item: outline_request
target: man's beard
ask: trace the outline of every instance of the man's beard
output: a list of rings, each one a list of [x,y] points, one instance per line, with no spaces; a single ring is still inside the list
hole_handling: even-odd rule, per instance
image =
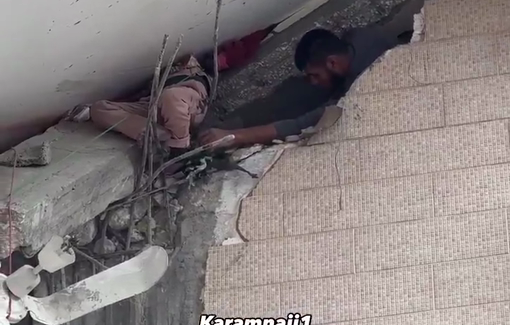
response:
[[[331,96],[334,97],[340,97],[344,95],[345,89],[345,83],[347,78],[344,76],[336,74],[332,72],[331,73]]]

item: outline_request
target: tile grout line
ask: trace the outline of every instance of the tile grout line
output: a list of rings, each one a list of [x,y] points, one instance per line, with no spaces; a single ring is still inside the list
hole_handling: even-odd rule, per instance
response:
[[[496,53],[498,53],[498,55],[496,55],[496,61],[497,71],[497,75],[500,76],[502,75],[501,71],[502,69],[501,65],[501,61],[500,59],[502,58],[501,51],[501,39],[503,39],[506,33],[506,30],[505,33],[500,37],[498,37],[495,46],[496,44]]]
[[[333,325],[354,324],[358,324],[358,322],[368,320],[375,320],[396,317],[404,315],[414,315],[434,312],[431,310],[420,310],[422,311],[405,312],[397,314],[391,314],[379,316],[360,318],[350,320],[322,323],[316,325]],[[474,306],[483,306],[496,305],[501,304],[506,302],[510,302],[510,300],[498,300],[493,302],[479,303],[468,305],[463,305],[452,307],[440,308],[436,310],[446,311],[451,310],[461,309]]]
[[[407,175],[403,175],[388,177],[368,179],[356,182],[341,184],[347,186],[361,184],[366,184],[372,182],[387,180],[391,180],[407,178],[418,176],[429,175],[433,175],[439,173],[451,172],[460,171],[465,171],[471,169],[486,167],[492,167],[508,165],[510,166],[510,157],[508,161],[479,165],[448,169],[431,171]],[[310,190],[314,188],[308,188],[303,190]],[[279,194],[278,192],[273,194]],[[319,188],[324,188],[323,186]]]
[[[510,254],[510,236],[509,225],[509,221],[510,209],[507,209],[506,214],[506,225],[507,243],[507,254]]]
[[[357,274],[356,265],[356,245],[355,247],[356,239],[356,229],[353,228],[352,233],[353,238],[352,239],[353,261],[353,273],[356,274]]]
[[[356,183],[360,183],[364,182],[364,177],[363,173],[364,171],[362,155],[362,149],[361,140],[357,140],[357,147],[358,151],[357,153],[358,161],[359,163],[357,167],[358,171],[358,178],[359,182]],[[342,184],[345,185],[350,185],[348,184]]]
[[[283,191],[260,193],[251,196],[271,196],[280,194],[314,190],[315,189],[343,186],[351,186],[361,184],[367,184],[373,182],[388,180],[392,180],[408,178],[426,175],[433,175],[439,173],[451,172],[458,171],[465,171],[471,169],[486,167],[494,167],[499,166],[510,165],[510,158],[506,161],[487,164],[477,165],[455,168],[451,168],[445,169],[419,173],[378,178],[365,179],[361,177],[358,181],[342,183],[340,182],[336,185],[322,186],[301,188],[301,189],[294,191]],[[360,158],[359,170],[362,170],[362,162]],[[504,120],[510,121],[510,118],[499,119]],[[358,140],[360,150],[361,148],[361,144]],[[361,154],[357,157],[361,158]],[[443,128],[435,128],[438,129],[445,129]],[[336,177],[338,178],[338,173]]]
[[[446,129],[453,129],[461,127],[472,126],[479,124],[483,124],[494,123],[500,121],[506,121],[510,119],[510,115],[506,117],[501,117],[493,118],[482,120],[478,120],[465,122],[452,124],[447,124],[440,126],[429,127],[413,129],[414,130],[407,130],[385,133],[355,137],[344,139],[346,140],[338,141],[333,140],[331,141],[327,141],[315,144],[313,145],[332,145],[336,143],[351,141],[372,140],[370,139],[389,137],[403,135],[410,135],[418,133],[422,133]],[[445,121],[445,112],[442,112],[442,117]]]
[[[437,206],[436,193],[436,185],[437,187],[436,180],[436,175],[438,174],[434,174],[429,177],[431,177],[432,187],[432,195],[433,211],[433,217],[435,220],[437,216],[437,212],[436,210]]]
[[[444,128],[448,127],[447,120],[446,104],[445,89],[445,83],[441,83],[442,96],[441,101],[442,105],[442,112],[443,122]]]
[[[436,304],[436,294],[435,275],[435,264],[431,264],[430,266],[431,270],[432,289],[432,306],[433,310],[435,310],[437,309]]]
[[[283,300],[282,287],[282,283],[279,283],[278,286],[279,300],[278,298],[279,308],[279,316],[283,316],[282,313]]]
[[[273,237],[261,239],[250,239],[250,243],[260,243],[260,242],[276,240],[286,238],[292,238],[303,237],[316,234],[324,234],[336,232],[346,232],[350,230],[355,230],[367,228],[375,228],[385,226],[397,225],[401,224],[410,223],[416,223],[422,221],[446,218],[460,217],[472,214],[478,214],[490,212],[494,212],[504,210],[510,211],[510,204],[507,206],[489,209],[479,210],[461,213],[454,214],[440,215],[436,216],[435,213],[432,218],[422,218],[388,222],[387,223],[371,224],[354,227],[333,229],[331,230],[320,230],[313,232],[296,234],[286,235],[278,237]],[[212,246],[217,248],[224,247],[222,246]]]
[[[506,120],[505,122],[507,127],[508,133],[508,138],[507,136],[508,142],[508,147],[510,150],[510,120]]]
[[[273,286],[280,286],[284,284],[288,284],[301,282],[312,281],[327,279],[342,278],[358,276],[369,274],[381,273],[399,270],[419,269],[426,269],[430,266],[435,266],[448,264],[452,264],[469,261],[507,257],[508,253],[502,253],[493,255],[479,256],[467,258],[463,258],[452,260],[433,262],[426,264],[422,264],[403,266],[381,269],[368,270],[355,273],[348,273],[315,277],[282,281],[283,282],[275,282],[263,284],[258,284],[246,286],[224,287],[210,288],[218,292],[223,292],[243,289],[252,288],[257,288]],[[443,309],[447,309],[447,307],[443,308],[437,308],[438,310]]]
[[[358,96],[365,95],[373,95],[373,94],[405,90],[410,90],[423,87],[427,87],[442,84],[450,84],[466,82],[470,81],[497,77],[502,76],[506,76],[510,75],[509,72],[500,73],[499,72],[480,76],[463,78],[461,79],[448,80],[422,84],[410,86],[406,86],[395,88],[391,88],[385,89],[375,90],[364,92],[358,92],[354,91],[352,94],[348,94],[344,97]]]

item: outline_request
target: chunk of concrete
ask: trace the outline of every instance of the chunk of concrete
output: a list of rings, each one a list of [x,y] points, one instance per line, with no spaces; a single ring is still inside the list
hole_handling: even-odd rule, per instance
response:
[[[14,152],[14,150],[10,150],[0,155],[0,165],[13,167],[15,163],[17,167],[40,166],[48,165],[51,161],[51,147],[49,141],[42,141],[42,143],[37,143],[36,141],[32,141],[27,140],[23,144],[18,146]]]
[[[12,167],[0,166],[0,248],[0,258],[7,256],[9,252],[20,246],[30,246],[34,249],[39,249],[54,235],[65,235],[92,219],[104,210],[110,203],[132,193],[137,153],[135,143],[120,135],[113,133],[106,134],[97,139],[101,132],[89,123],[61,122],[40,135],[30,139],[19,146],[27,146],[26,142],[35,143],[51,143],[52,161],[48,166],[16,168],[15,173],[11,207],[12,226],[10,240],[8,223],[9,217],[8,199],[12,173]]]
[[[94,247],[93,249],[94,253],[101,255],[102,254],[109,254],[114,253],[117,249],[117,247],[113,241],[107,238],[103,239],[105,240],[99,240],[95,242]]]
[[[124,207],[115,210],[109,211],[110,217],[109,226],[113,229],[118,231],[127,229],[129,227],[130,219],[130,206],[129,204]],[[149,206],[148,199],[143,198],[136,201],[134,208],[134,221],[137,222],[143,218],[147,212]]]
[[[76,230],[72,233],[73,236],[76,240],[76,244],[79,246],[85,246],[89,244],[93,241],[96,236],[98,232],[98,224],[97,226],[96,220],[92,219]]]

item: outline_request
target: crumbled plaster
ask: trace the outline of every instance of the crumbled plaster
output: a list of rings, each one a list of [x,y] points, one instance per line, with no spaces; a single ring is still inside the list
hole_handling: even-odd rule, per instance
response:
[[[215,245],[223,245],[237,243],[244,241],[237,229],[237,221],[240,209],[241,201],[250,194],[263,176],[273,165],[278,159],[288,145],[279,145],[264,149],[255,153],[240,164],[245,169],[259,176],[256,180],[245,173],[237,171],[226,172],[222,175],[221,186],[221,190],[219,200],[219,206],[215,209],[216,221],[216,226],[214,230]],[[251,151],[258,150],[258,146],[244,151],[249,153]]]

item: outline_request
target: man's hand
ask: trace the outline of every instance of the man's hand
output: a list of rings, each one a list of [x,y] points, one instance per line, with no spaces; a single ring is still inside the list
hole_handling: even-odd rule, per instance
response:
[[[232,131],[225,130],[213,128],[208,130],[207,130],[199,134],[198,139],[201,145],[204,145],[221,139],[233,133]]]

